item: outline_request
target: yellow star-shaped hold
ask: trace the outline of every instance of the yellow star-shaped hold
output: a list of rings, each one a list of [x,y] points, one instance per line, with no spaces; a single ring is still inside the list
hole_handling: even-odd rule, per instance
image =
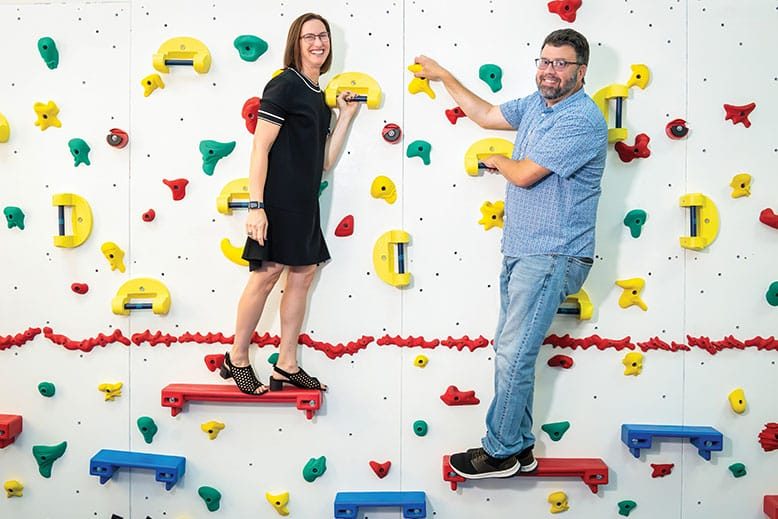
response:
[[[504,201],[499,201],[492,203],[487,201],[481,206],[480,210],[482,214],[482,218],[477,222],[484,226],[484,230],[488,230],[494,227],[503,228],[504,222]]]
[[[62,126],[57,116],[59,113],[59,109],[55,102],[51,101],[45,104],[37,101],[34,105],[34,110],[37,116],[37,120],[35,121],[35,125],[40,127],[42,132],[51,126],[57,127],[58,128]]]
[[[217,421],[209,421],[201,424],[201,430],[207,434],[210,440],[216,439],[220,431],[221,431],[225,428],[225,424]]]
[[[117,397],[121,396],[122,382],[112,383],[104,383],[99,385],[98,388],[99,391],[104,392],[105,396],[105,401],[111,400],[112,401]]]

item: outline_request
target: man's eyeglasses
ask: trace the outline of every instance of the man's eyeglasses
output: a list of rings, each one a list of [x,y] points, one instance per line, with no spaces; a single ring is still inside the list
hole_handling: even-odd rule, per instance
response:
[[[308,33],[304,34],[299,38],[306,42],[306,43],[310,44],[314,43],[317,38],[323,43],[329,42],[329,32],[323,32],[319,34]]]
[[[544,58],[535,58],[535,64],[539,70],[543,70],[547,69],[550,65],[556,71],[563,71],[570,65],[581,65],[584,63],[577,62],[573,62],[562,59],[557,59],[551,60]]]

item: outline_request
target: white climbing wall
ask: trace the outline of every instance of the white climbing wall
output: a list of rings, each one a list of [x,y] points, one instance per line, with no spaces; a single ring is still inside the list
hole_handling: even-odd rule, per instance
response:
[[[777,279],[778,231],[758,222],[760,210],[778,207],[777,69],[769,46],[778,13],[776,1],[688,0],[585,0],[572,24],[547,11],[546,1],[477,0],[460,5],[440,0],[229,2],[140,1],[39,3],[1,0],[0,5],[0,111],[11,124],[11,139],[0,145],[0,207],[19,206],[26,214],[25,229],[0,228],[0,413],[24,416],[24,432],[0,453],[0,482],[15,479],[25,484],[24,498],[0,499],[0,517],[41,518],[177,518],[206,516],[197,488],[209,485],[222,491],[221,517],[276,517],[263,494],[289,491],[292,518],[331,517],[336,491],[424,490],[429,518],[546,517],[548,494],[562,489],[570,497],[570,517],[616,517],[620,500],[635,500],[635,518],[762,518],[762,495],[776,494],[774,453],[765,453],[756,440],[765,423],[777,421],[776,352],[729,348],[714,355],[693,344],[778,335],[776,310],[764,300],[768,286]],[[595,495],[576,478],[466,482],[454,493],[441,478],[441,455],[478,445],[492,391],[492,349],[408,348],[376,343],[384,335],[436,340],[491,337],[497,320],[500,229],[482,230],[480,206],[503,199],[504,183],[498,176],[469,177],[463,167],[468,146],[486,136],[513,140],[513,133],[484,131],[465,118],[452,125],[443,112],[456,106],[440,84],[433,84],[437,99],[408,94],[409,64],[421,52],[441,61],[470,89],[496,104],[533,91],[533,61],[547,32],[569,26],[587,35],[592,50],[586,88],[590,96],[605,85],[628,82],[631,64],[647,64],[652,77],[645,91],[632,87],[623,113],[630,145],[640,132],[650,136],[651,157],[623,163],[610,145],[597,226],[597,259],[585,287],[596,307],[590,322],[559,315],[550,334],[623,340],[635,349],[652,338],[691,346],[689,351],[647,351],[641,376],[625,377],[621,360],[627,350],[543,348],[538,361],[535,406],[538,457],[602,458],[610,468],[610,482]],[[76,342],[119,330],[127,339],[147,330],[179,338],[188,332],[233,334],[234,312],[247,272],[221,255],[220,240],[243,243],[243,211],[227,216],[216,212],[216,198],[227,182],[247,175],[251,138],[240,115],[244,101],[259,94],[281,62],[288,24],[302,12],[317,11],[332,23],[334,62],[322,85],[340,71],[361,71],[377,79],[385,95],[380,110],[360,109],[344,152],[321,197],[322,222],[333,259],[317,275],[304,330],[312,339],[336,344],[374,337],[366,349],[333,360],[309,347],[299,349],[303,366],[331,386],[312,421],[291,405],[191,403],[176,418],[160,405],[160,389],[170,383],[222,383],[202,362],[205,355],[225,352],[225,344],[112,344],[87,351],[69,350],[41,334],[20,347],[10,346],[14,335],[43,326]],[[621,423],[711,425],[724,434],[724,449],[705,462],[687,441],[657,441],[636,460],[619,440]],[[105,486],[88,473],[90,457],[103,448],[185,456],[186,476],[169,492],[149,471],[121,469]],[[214,62],[206,76],[181,67],[162,75],[166,87],[144,98],[140,80],[154,71],[150,58],[164,41],[175,36],[193,36],[208,45]],[[72,250],[51,245],[57,226],[51,195],[72,192],[84,196],[93,208],[94,226],[86,244]],[[165,317],[138,310],[127,317],[111,314],[111,300],[121,284],[138,277],[158,278],[169,288],[173,305]],[[375,239],[390,229],[405,229],[412,237],[406,254],[413,282],[401,290],[381,282],[372,265]],[[678,237],[688,233],[688,210],[678,206],[680,195],[705,193],[717,204],[722,222],[716,242],[701,252],[680,248]],[[38,474],[31,448],[65,441],[69,447],[47,480]],[[619,307],[616,279],[644,278],[646,310]],[[203,173],[198,144],[204,139],[237,143],[210,176]],[[241,60],[232,42],[240,34],[257,34],[270,49],[253,64]],[[58,104],[63,128],[37,129],[32,104],[52,100]],[[439,398],[449,385],[477,392],[479,406],[447,407]],[[370,185],[378,174],[392,178],[399,195],[394,205],[370,196]],[[280,285],[271,297],[258,332],[279,333]],[[36,41],[51,35],[61,53],[58,69],[49,70],[38,55]],[[503,68],[503,88],[494,94],[478,77],[478,67],[489,62]],[[78,136],[91,145],[91,165],[75,167],[66,142]],[[126,272],[112,271],[99,247],[110,240],[125,251]],[[726,120],[723,106],[753,103],[750,128]],[[634,240],[621,220],[635,207],[649,213],[640,238]],[[751,197],[731,198],[730,179],[741,172],[753,175]],[[301,477],[307,460],[326,455],[327,472],[311,484]],[[664,126],[676,117],[687,120],[691,131],[685,140],[669,140]],[[431,165],[404,155],[414,139],[431,143]],[[145,443],[135,423],[140,416],[151,416],[160,428],[151,445]],[[749,409],[740,416],[730,410],[726,395],[739,386],[745,390]],[[266,381],[272,347],[252,350],[256,372]],[[128,148],[109,148],[104,137],[114,126],[130,133]],[[553,443],[539,425],[563,421],[572,423],[564,438]],[[188,178],[185,198],[174,202],[162,179]],[[393,146],[380,138],[385,123],[400,124],[404,140]],[[98,384],[123,381],[122,397],[105,402]],[[334,228],[349,213],[356,221],[352,237],[334,237]],[[571,370],[547,367],[546,360],[559,352],[574,357]],[[212,419],[227,424],[213,442],[199,427]],[[675,463],[670,476],[652,479],[650,463]],[[376,478],[369,461],[393,462],[387,478]],[[56,384],[56,396],[47,400],[36,389],[43,380]],[[374,519],[401,517],[397,510],[370,510],[363,516]],[[425,438],[414,435],[411,424],[423,418],[430,426]],[[745,463],[748,475],[734,479],[727,466]],[[74,281],[90,285],[85,296],[70,291]],[[430,358],[426,369],[413,366],[419,353]],[[153,207],[157,218],[145,223],[140,216]]]

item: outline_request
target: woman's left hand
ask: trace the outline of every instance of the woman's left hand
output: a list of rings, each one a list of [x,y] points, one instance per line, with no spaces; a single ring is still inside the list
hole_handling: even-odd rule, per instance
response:
[[[356,95],[356,94],[350,91],[343,91],[337,96],[336,101],[340,116],[344,116],[351,118],[357,114],[361,103],[356,101],[347,101],[350,99]]]

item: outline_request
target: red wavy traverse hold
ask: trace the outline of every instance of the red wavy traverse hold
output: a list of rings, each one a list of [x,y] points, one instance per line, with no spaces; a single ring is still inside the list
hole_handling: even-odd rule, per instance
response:
[[[173,343],[178,342],[178,339],[174,336],[167,334],[163,334],[159,330],[155,334],[151,334],[150,330],[147,329],[145,332],[133,334],[132,337],[132,343],[139,345],[144,342],[148,342],[153,347],[163,342],[168,348],[172,342]]]
[[[653,470],[651,476],[652,478],[663,477],[667,476],[667,475],[671,474],[674,464],[671,463],[667,464],[653,464],[652,462],[651,466]]]
[[[751,126],[751,123],[748,117],[755,108],[756,104],[752,102],[752,103],[745,105],[736,105],[724,104],[723,106],[726,112],[725,120],[732,120],[733,124],[742,123],[747,128]]]
[[[778,449],[778,423],[766,423],[764,429],[759,435],[759,442],[765,452],[767,452]]]
[[[668,344],[657,337],[653,337],[646,342],[638,342],[637,345],[642,351],[655,350],[662,350],[675,352],[680,350],[689,351],[690,349],[686,344],[679,344],[673,341],[671,344]]]
[[[0,351],[7,349],[14,346],[21,347],[27,342],[35,338],[35,337],[42,332],[40,328],[34,328],[30,327],[25,332],[14,335],[0,336]]]
[[[267,345],[272,345],[278,347],[280,344],[280,336],[271,336],[267,332],[261,336],[255,331],[250,342],[258,345],[258,347],[263,347]]]
[[[234,336],[225,337],[221,332],[214,334],[209,332],[207,335],[203,335],[198,332],[193,334],[186,332],[178,337],[178,342],[191,342],[213,344],[213,343],[228,344],[233,344]]]
[[[580,347],[585,350],[592,346],[596,346],[600,351],[610,348],[614,348],[618,351],[625,349],[635,350],[635,346],[631,341],[631,336],[618,340],[603,338],[596,334],[589,337],[581,338],[572,338],[568,333],[561,337],[551,333],[545,340],[543,344],[551,345],[555,347],[559,347],[576,349]]]
[[[98,336],[79,341],[75,341],[70,339],[64,335],[53,333],[53,329],[49,327],[43,327],[44,336],[56,344],[64,346],[67,350],[79,350],[85,352],[89,352],[96,346],[104,347],[110,343],[119,342],[127,346],[130,346],[130,340],[125,337],[118,328],[110,335],[105,336],[102,332]]]
[[[575,21],[578,9],[582,6],[582,0],[555,0],[548,2],[548,12],[558,14],[562,20],[571,23]]]
[[[398,335],[393,337],[385,335],[376,341],[379,346],[392,345],[403,347],[420,347],[426,349],[434,348],[440,344],[440,340],[436,339],[429,341],[425,340],[423,336],[416,337],[410,336],[404,339]]]
[[[483,335],[471,340],[466,334],[465,336],[459,339],[455,339],[450,336],[446,339],[441,341],[441,344],[450,348],[455,348],[459,351],[466,347],[471,352],[479,348],[486,347],[490,343]]]
[[[455,386],[452,385],[447,388],[446,392],[439,397],[449,406],[468,405],[476,405],[480,403],[480,401],[475,395],[475,390],[465,391],[461,391]]]
[[[334,345],[330,343],[317,341],[313,340],[308,334],[301,334],[298,339],[298,343],[311,347],[316,350],[321,351],[331,359],[346,355],[352,355],[362,349],[366,349],[367,345],[374,341],[374,337],[370,336],[363,336],[356,341],[352,341],[344,345],[340,343]]]
[[[623,142],[618,142],[615,144],[615,148],[622,162],[629,163],[634,159],[650,157],[650,151],[648,145],[650,138],[645,134],[641,133],[636,136],[634,145],[630,145]]]

